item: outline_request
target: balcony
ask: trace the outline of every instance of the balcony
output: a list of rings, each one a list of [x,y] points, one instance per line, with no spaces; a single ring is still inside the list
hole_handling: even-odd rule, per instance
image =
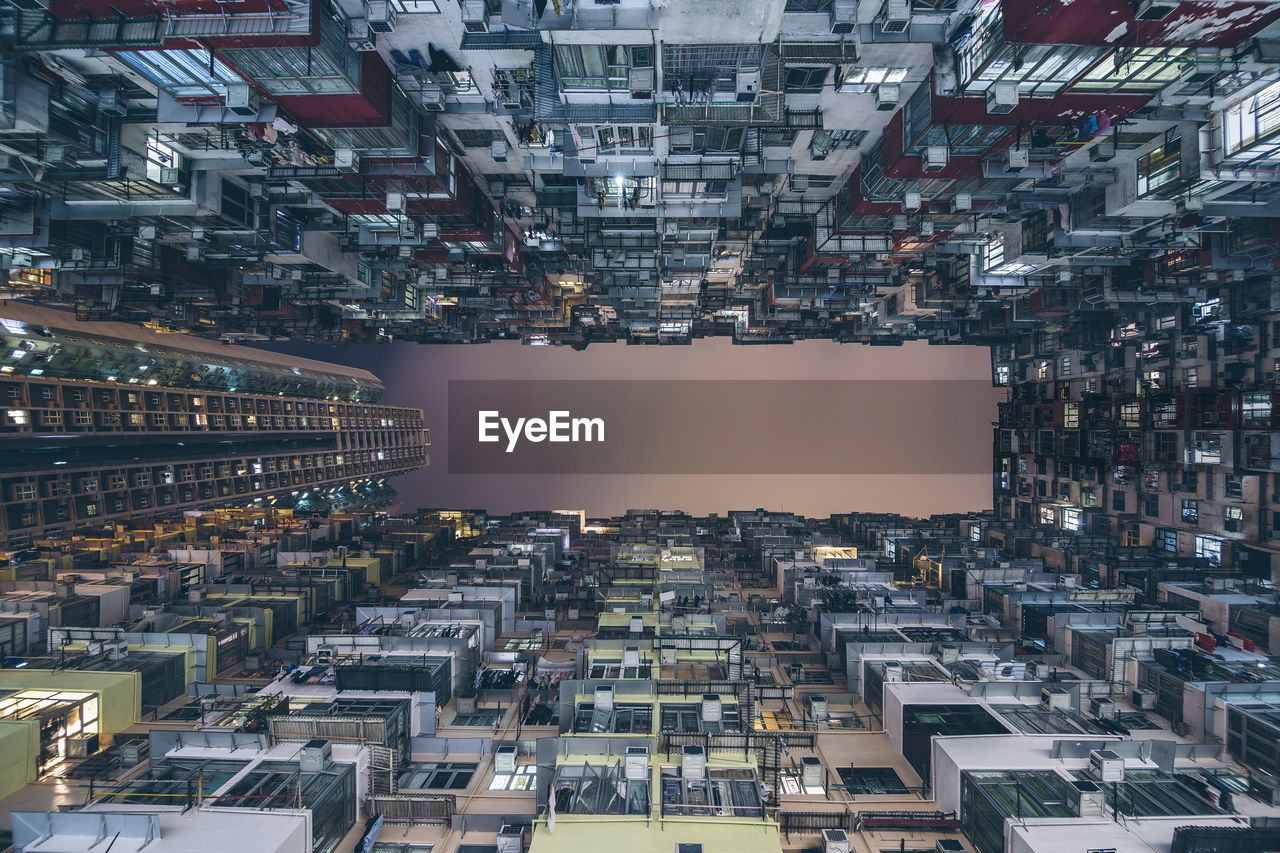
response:
[[[542,15],[537,16],[532,0],[503,0],[501,11],[503,24],[513,27],[550,31],[577,30],[652,30],[658,26],[658,10],[647,0],[623,0],[611,3],[587,0],[560,0],[558,13],[555,3],[547,3]]]

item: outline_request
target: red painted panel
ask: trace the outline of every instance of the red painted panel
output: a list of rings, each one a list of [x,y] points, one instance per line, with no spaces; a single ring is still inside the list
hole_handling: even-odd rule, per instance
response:
[[[1185,0],[1169,17],[1159,21],[1136,21],[1131,0],[1001,0],[1005,40],[1012,43],[1099,45],[1117,44],[1124,41],[1139,46],[1232,46],[1250,37],[1280,17],[1280,5],[1266,0]]]
[[[274,100],[301,126],[316,128],[341,127],[386,127],[390,119],[391,74],[385,62],[377,52],[367,52],[362,55],[362,90],[358,94],[336,95],[274,96]]]

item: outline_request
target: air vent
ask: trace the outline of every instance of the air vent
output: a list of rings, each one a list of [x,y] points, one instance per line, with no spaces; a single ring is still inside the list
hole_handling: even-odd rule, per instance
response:
[[[910,25],[911,15],[911,5],[910,0],[886,0],[881,17],[881,32],[889,34],[905,33]]]

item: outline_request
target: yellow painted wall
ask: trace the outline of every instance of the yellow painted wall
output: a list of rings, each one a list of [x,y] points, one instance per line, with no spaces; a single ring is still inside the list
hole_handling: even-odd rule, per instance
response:
[[[39,753],[39,721],[35,719],[23,720],[0,720],[0,755],[5,757],[0,763],[0,799],[11,795],[36,779],[37,758]]]
[[[42,670],[24,669],[0,671],[0,689],[16,690],[29,688],[96,692],[99,696],[100,733],[115,734],[123,731],[136,723],[141,715],[141,674],[137,672],[101,672],[74,670]]]

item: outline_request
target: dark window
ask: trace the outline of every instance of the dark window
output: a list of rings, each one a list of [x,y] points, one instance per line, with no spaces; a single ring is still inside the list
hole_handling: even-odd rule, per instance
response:
[[[786,72],[785,88],[787,92],[799,93],[808,92],[820,92],[830,71],[830,66],[800,66],[798,67],[787,67]]]

